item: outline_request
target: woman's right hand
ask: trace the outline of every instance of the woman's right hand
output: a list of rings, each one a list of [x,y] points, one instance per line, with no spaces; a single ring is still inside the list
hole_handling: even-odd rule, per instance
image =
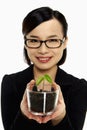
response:
[[[20,106],[20,108],[23,114],[24,115],[29,119],[33,119],[37,121],[39,123],[43,122],[42,121],[42,117],[40,116],[35,115],[30,112],[29,112],[27,100],[27,89],[32,89],[35,84],[35,82],[36,81],[32,80],[27,84],[22,100]]]

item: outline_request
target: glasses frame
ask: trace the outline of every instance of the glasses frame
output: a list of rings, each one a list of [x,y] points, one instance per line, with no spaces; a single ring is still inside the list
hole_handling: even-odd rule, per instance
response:
[[[40,45],[37,47],[30,47],[26,44],[28,40],[33,40],[31,39],[24,38],[24,42],[27,47],[29,48],[36,49],[41,47],[42,43],[45,43],[46,46],[46,47],[51,49],[60,48],[63,43],[64,43],[65,39],[65,37],[62,39],[56,39],[60,41],[60,45],[57,47],[49,47],[46,43],[48,41],[49,41],[49,39],[47,40],[40,40],[34,39],[40,42]]]

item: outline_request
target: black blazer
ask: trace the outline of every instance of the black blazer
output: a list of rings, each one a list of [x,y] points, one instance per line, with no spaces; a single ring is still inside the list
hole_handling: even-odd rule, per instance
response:
[[[28,118],[23,115],[20,109],[20,103],[22,99],[23,94],[26,87],[26,85],[30,80],[34,78],[33,73],[33,65],[31,65],[31,66],[24,70],[23,71],[12,74],[6,75],[3,77],[1,85],[1,113],[4,129],[5,130],[28,130],[33,128],[42,129],[51,129],[53,128],[55,130],[82,130],[83,127],[86,114],[87,106],[87,82],[86,80],[77,78],[65,72],[65,71],[60,68],[59,67],[56,76],[55,82],[60,85],[64,98],[66,106],[66,115],[64,118],[58,125],[54,126],[52,125],[51,121],[50,121],[45,124],[40,124],[33,120],[28,119]]]

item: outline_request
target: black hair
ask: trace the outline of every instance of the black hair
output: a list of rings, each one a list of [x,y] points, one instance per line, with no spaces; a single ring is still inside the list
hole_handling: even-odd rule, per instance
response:
[[[44,22],[52,19],[55,18],[60,22],[63,28],[63,35],[66,39],[67,35],[68,26],[65,16],[63,14],[56,10],[51,9],[53,8],[47,7],[41,7],[33,10],[29,13],[27,15],[24,19],[22,25],[22,32],[25,38],[27,34],[40,24]],[[65,61],[67,53],[67,49],[66,48],[63,52],[63,56],[62,57],[58,63],[58,65],[62,65]],[[27,54],[27,52],[25,48],[24,49],[24,55],[26,60],[29,66],[31,63],[31,62]]]

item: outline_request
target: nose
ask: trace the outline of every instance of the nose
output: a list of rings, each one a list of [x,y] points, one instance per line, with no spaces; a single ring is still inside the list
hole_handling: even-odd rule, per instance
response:
[[[41,46],[38,48],[40,53],[45,53],[49,52],[48,49],[48,48],[45,44],[45,42],[42,42]]]

